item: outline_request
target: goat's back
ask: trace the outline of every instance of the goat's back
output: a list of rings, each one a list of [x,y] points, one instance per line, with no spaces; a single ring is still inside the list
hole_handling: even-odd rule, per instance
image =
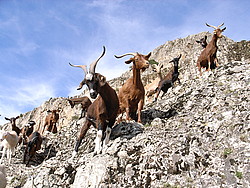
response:
[[[11,149],[15,147],[17,144],[19,140],[19,137],[18,137],[16,132],[15,131],[7,131],[6,133],[8,132],[8,136],[7,134],[5,138],[2,142],[2,145],[6,147],[7,148]]]
[[[32,133],[29,137],[29,143],[28,141],[29,146],[36,145],[35,149],[34,147],[35,151],[36,151],[40,149],[41,149],[42,139],[42,137],[39,132],[36,131]]]

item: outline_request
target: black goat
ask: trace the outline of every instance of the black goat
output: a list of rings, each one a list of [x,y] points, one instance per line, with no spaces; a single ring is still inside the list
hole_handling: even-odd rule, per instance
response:
[[[202,37],[199,41],[197,39],[196,42],[200,44],[202,44],[200,45],[204,48],[206,48],[207,44],[208,44],[206,40],[207,40],[207,36],[205,35],[203,39]]]
[[[33,132],[29,137],[29,140],[26,146],[24,153],[23,159],[23,163],[25,163],[28,156],[28,159],[26,165],[28,165],[30,161],[30,159],[31,159],[35,156],[36,152],[37,151],[41,149],[41,145],[43,140],[41,134],[38,132],[37,131]]]
[[[170,72],[162,79],[164,80],[159,81],[158,86],[156,89],[156,96],[154,102],[156,102],[159,95],[162,90],[164,92],[161,97],[162,98],[168,90],[171,86],[172,87],[175,81],[178,80],[178,81],[180,85],[180,81],[178,77],[179,76],[178,67],[178,63],[181,57],[181,53],[180,56],[176,58],[175,58],[171,61],[169,63],[173,62],[174,64],[174,68],[170,70]]]

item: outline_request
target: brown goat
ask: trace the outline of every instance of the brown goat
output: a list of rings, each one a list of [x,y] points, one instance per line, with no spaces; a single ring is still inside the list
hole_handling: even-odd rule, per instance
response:
[[[36,131],[32,133],[28,138],[29,141],[28,142],[25,149],[23,159],[23,163],[25,163],[27,158],[28,158],[26,165],[28,165],[31,159],[35,156],[36,152],[37,151],[41,149],[41,145],[43,140],[42,137],[39,132]]]
[[[72,109],[76,104],[81,104],[82,110],[81,114],[81,118],[84,117],[86,112],[88,108],[92,103],[90,99],[86,96],[82,97],[67,99],[69,102],[71,106]]]
[[[141,124],[141,110],[143,109],[145,94],[145,90],[141,80],[140,71],[143,71],[150,66],[148,60],[151,55],[151,51],[148,55],[144,55],[137,53],[127,53],[120,56],[114,56],[117,58],[121,58],[128,55],[132,55],[133,57],[126,61],[124,62],[127,64],[133,63],[132,72],[133,70],[133,76],[126,81],[124,85],[120,88],[118,96],[119,96],[120,108],[119,113],[124,114],[122,113],[126,112],[126,120],[128,121],[136,118],[136,112],[138,112],[138,117],[137,121]]]
[[[83,139],[91,125],[98,129],[97,134],[95,146],[94,154],[99,154],[102,149],[102,142],[104,139],[104,145],[106,146],[108,144],[112,126],[114,125],[119,107],[119,103],[117,95],[114,89],[112,89],[106,81],[106,78],[100,74],[95,72],[95,68],[98,62],[103,56],[105,53],[105,47],[103,47],[103,52],[101,56],[95,61],[91,64],[88,72],[85,65],[75,65],[69,64],[75,67],[79,67],[83,69],[85,73],[85,78],[80,84],[79,88],[86,84],[90,92],[90,97],[93,99],[97,98],[89,107],[87,111],[87,117],[85,123],[82,127],[80,131],[80,135],[78,136],[74,151],[72,154],[72,159],[77,153],[80,145]],[[97,97],[98,93],[100,95]],[[106,134],[103,133],[106,131]],[[104,137],[105,135],[105,141]]]
[[[21,129],[20,128],[16,126],[16,120],[20,117],[18,116],[16,117],[9,118],[5,117],[6,120],[10,121],[12,129],[12,130],[16,132],[18,136],[19,136],[19,135],[21,131]]]
[[[180,85],[180,81],[178,77],[179,75],[178,68],[178,64],[181,57],[181,53],[180,56],[176,58],[175,58],[168,63],[174,63],[174,68],[170,70],[166,76],[161,80],[159,81],[158,86],[156,89],[157,93],[156,91],[156,96],[154,102],[158,100],[157,99],[161,91],[163,91],[163,93],[161,97],[162,98],[166,92],[167,92],[170,87],[172,87],[175,81],[178,80],[178,81]]]
[[[217,27],[213,26],[210,25],[206,23],[207,26],[210,27],[215,28],[214,33],[211,40],[204,50],[203,50],[198,58],[197,63],[198,70],[200,73],[200,75],[202,75],[201,68],[206,68],[206,71],[210,71],[211,69],[215,69],[215,67],[219,66],[217,57],[216,56],[217,51],[218,49],[217,42],[218,38],[221,38],[222,36],[222,32],[227,28],[220,29],[221,26],[225,24],[223,23]]]
[[[57,133],[57,128],[56,124],[59,118],[59,113],[58,115],[59,110],[53,110],[51,111],[49,110],[47,111],[49,114],[48,113],[45,119],[45,122],[42,133],[43,135],[44,131],[48,131],[53,133]]]

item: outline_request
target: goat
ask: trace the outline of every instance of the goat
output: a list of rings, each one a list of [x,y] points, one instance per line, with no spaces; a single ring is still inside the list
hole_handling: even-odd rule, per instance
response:
[[[5,155],[6,149],[7,151],[7,157],[9,164],[10,164],[12,152],[14,152],[14,149],[17,144],[19,139],[16,132],[14,131],[1,131],[0,134],[0,138],[1,144],[3,147],[3,151],[2,156],[0,162],[1,165],[3,159]]]
[[[180,59],[182,55],[180,53],[179,57],[175,58],[168,63],[174,63],[174,68],[170,70],[166,76],[160,81],[159,80],[158,87],[156,89],[156,96],[154,102],[156,102],[159,95],[161,91],[163,91],[163,95],[162,93],[161,99],[163,97],[170,87],[172,87],[175,81],[178,80],[178,81],[180,85],[180,81],[178,77],[179,75],[178,68],[178,64]]]
[[[5,188],[7,184],[6,174],[5,167],[4,165],[0,164],[0,188]]]
[[[163,80],[163,75],[162,77],[161,69],[163,68],[163,64],[161,63],[160,63],[152,70],[155,72],[157,72],[158,77],[149,84],[145,86],[146,93],[146,97],[148,98],[154,95],[157,91],[156,89],[158,85],[159,81]]]
[[[50,110],[46,111],[48,112],[47,116],[45,118],[45,122],[42,133],[43,135],[44,131],[48,131],[53,133],[57,133],[57,128],[56,124],[59,118],[59,113],[58,115],[59,110]]]
[[[16,132],[18,136],[19,136],[19,135],[21,131],[21,129],[16,126],[16,120],[20,117],[19,116],[10,118],[5,117],[6,120],[10,121],[12,128],[12,130]]]
[[[126,61],[124,62],[127,64],[133,63],[132,72],[133,70],[133,76],[129,78],[119,90],[119,94],[118,94],[120,105],[119,115],[120,114],[124,114],[122,113],[126,112],[126,120],[128,121],[136,118],[136,112],[138,112],[138,117],[137,122],[141,123],[141,110],[143,109],[145,94],[145,90],[141,80],[140,71],[145,71],[145,69],[149,67],[149,63],[148,60],[151,55],[151,51],[148,55],[144,55],[137,53],[127,53],[120,56],[114,56],[117,58],[121,58],[128,55],[132,55],[133,57]]]
[[[217,42],[218,38],[221,38],[222,36],[222,32],[227,28],[220,29],[221,26],[225,24],[223,23],[217,27],[213,26],[210,25],[206,23],[207,26],[215,29],[211,40],[204,50],[203,50],[198,58],[197,63],[198,70],[200,73],[200,75],[202,75],[201,68],[206,68],[206,71],[211,71],[209,70],[214,69],[219,66],[217,57],[216,56],[217,51],[218,49]]]
[[[82,110],[81,115],[81,119],[84,115],[85,117],[85,114],[88,108],[92,103],[90,99],[86,96],[82,97],[76,98],[67,99],[69,102],[71,106],[72,109],[76,104],[81,104]]]
[[[87,69],[86,65],[75,65],[69,64],[74,67],[79,67],[83,69],[85,73],[85,78],[80,84],[78,89],[82,87],[85,83],[90,91],[90,96],[92,99],[96,99],[89,107],[87,111],[87,117],[85,122],[80,131],[80,135],[78,136],[74,151],[72,154],[72,160],[77,153],[82,140],[86,134],[91,125],[98,129],[96,139],[95,147],[94,151],[94,155],[101,153],[102,147],[102,143],[104,139],[105,146],[108,144],[112,126],[114,125],[119,107],[118,97],[114,89],[110,87],[106,80],[104,76],[98,73],[95,73],[95,68],[99,60],[104,56],[105,52],[105,48],[103,45],[103,52],[99,58],[90,65],[89,72]],[[104,138],[104,131],[105,133],[105,141]],[[100,95],[97,97],[98,93]]]
[[[29,121],[28,124],[27,124],[22,128],[20,133],[19,136],[19,145],[22,141],[25,146],[27,143],[28,138],[32,133],[34,129],[34,125],[37,124],[33,121]]]
[[[41,134],[38,132],[36,131],[32,133],[28,138],[29,141],[28,142],[25,149],[23,159],[23,163],[25,164],[27,158],[27,162],[26,165],[28,165],[31,159],[35,156],[36,152],[37,151],[41,149],[41,145],[43,140]]]
[[[204,38],[199,39],[201,40],[196,40],[197,43],[202,44],[200,45],[204,48],[206,48],[207,44],[207,40],[206,42],[207,38],[207,37],[205,34]]]

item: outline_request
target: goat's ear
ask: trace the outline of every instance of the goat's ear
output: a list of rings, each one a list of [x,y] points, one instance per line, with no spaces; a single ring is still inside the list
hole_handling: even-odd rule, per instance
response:
[[[201,43],[201,42],[196,40],[197,43]]]
[[[206,34],[204,38],[205,38],[206,41],[207,37]]]
[[[127,64],[129,64],[134,61],[134,57],[133,57],[128,60],[124,62]]]
[[[98,78],[100,87],[104,86],[106,83],[106,77],[101,75],[98,75]]]
[[[150,55],[151,57],[151,53],[150,51],[148,55],[146,55],[146,59],[149,59]]]
[[[6,117],[5,118],[5,119],[10,121],[10,119]]]
[[[226,28],[226,27],[222,29],[222,32],[227,29]]]

